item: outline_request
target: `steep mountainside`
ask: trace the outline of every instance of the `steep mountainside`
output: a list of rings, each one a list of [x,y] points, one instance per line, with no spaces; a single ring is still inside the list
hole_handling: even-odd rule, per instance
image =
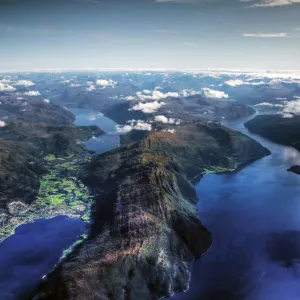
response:
[[[41,285],[34,299],[58,299],[145,300],[157,299],[188,288],[191,262],[204,254],[211,245],[211,236],[198,219],[195,206],[197,198],[194,186],[205,172],[220,172],[234,169],[248,162],[268,155],[269,151],[247,136],[214,123],[198,121],[187,125],[178,126],[175,133],[159,131],[151,133],[139,141],[126,144],[117,149],[101,155],[97,155],[82,172],[81,176],[84,182],[90,186],[95,197],[92,213],[92,221],[88,238],[76,247],[74,251],[63,260]]]
[[[245,123],[245,125],[248,129],[250,131],[257,134],[269,139],[274,142],[285,145],[292,146],[300,151],[300,116],[297,115],[287,118],[282,117],[282,115],[260,115]]]

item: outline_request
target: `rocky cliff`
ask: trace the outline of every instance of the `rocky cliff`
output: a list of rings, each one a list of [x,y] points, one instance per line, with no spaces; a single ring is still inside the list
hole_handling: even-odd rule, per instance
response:
[[[195,206],[197,197],[194,186],[206,171],[219,172],[235,169],[248,162],[269,154],[268,150],[247,136],[214,123],[198,121],[187,125],[177,126],[175,133],[163,131],[152,132],[139,141],[126,144],[117,149],[95,157],[84,169],[81,174],[83,181],[90,186],[95,198],[92,208],[92,220],[87,240],[77,246],[42,283],[33,299],[58,299],[140,300],[157,299],[187,289],[190,275],[190,266],[192,261],[201,257],[211,245],[211,236],[198,218]]]

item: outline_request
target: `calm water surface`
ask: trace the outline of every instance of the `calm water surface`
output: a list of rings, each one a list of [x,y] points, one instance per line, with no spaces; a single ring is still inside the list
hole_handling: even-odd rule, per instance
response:
[[[120,142],[119,134],[116,130],[116,123],[102,114],[91,109],[72,108],[68,109],[76,116],[75,125],[79,126],[96,125],[106,133],[98,137],[94,137],[84,143],[87,149],[96,151],[98,154],[106,152],[111,150],[117,147]]]
[[[85,230],[85,224],[82,220],[72,219],[64,216],[60,216],[50,219],[39,219],[32,223],[19,226],[15,231],[15,234],[4,240],[0,245],[0,299],[5,300],[26,299],[25,295],[31,292],[38,284],[41,278],[53,268],[59,260],[62,254],[63,250],[69,248]]]
[[[243,126],[243,122],[224,124],[241,131],[257,140],[271,151],[272,155],[259,160],[238,171],[219,175],[211,174],[206,175],[197,186],[199,216],[212,234],[213,244],[208,253],[200,260],[193,264],[190,288],[187,292],[175,295],[173,299],[191,300],[300,300],[300,177],[285,170],[292,165],[300,162],[300,153],[291,147],[280,146],[248,132]]]

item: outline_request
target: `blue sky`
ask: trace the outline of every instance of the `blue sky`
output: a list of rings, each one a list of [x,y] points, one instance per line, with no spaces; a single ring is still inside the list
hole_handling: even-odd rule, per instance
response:
[[[59,0],[0,0],[0,71],[41,69],[50,68],[64,68],[68,69],[97,68],[215,68],[300,69],[300,0],[150,0]]]

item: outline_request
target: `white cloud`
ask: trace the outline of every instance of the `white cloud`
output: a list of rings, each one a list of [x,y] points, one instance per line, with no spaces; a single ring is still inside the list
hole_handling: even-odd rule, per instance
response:
[[[164,129],[163,132],[167,132],[174,133],[176,132],[175,129]]]
[[[281,108],[285,106],[282,104],[275,104],[267,102],[263,102],[258,104],[254,105],[256,106],[260,106],[273,107]]]
[[[0,92],[2,92],[7,91],[5,92],[15,91],[16,89],[12,86],[6,83],[4,83],[0,82]]]
[[[134,106],[130,109],[128,110],[141,111],[144,113],[153,113],[157,111],[158,109],[164,105],[166,104],[163,102],[154,101],[154,102],[143,103],[139,102],[138,104]]]
[[[260,0],[259,2],[252,5],[250,6],[253,7],[272,7],[281,6],[290,5],[298,3],[300,3],[300,0]],[[249,2],[247,1],[241,1],[244,2]]]
[[[3,78],[5,79],[1,79],[0,82],[1,83],[9,83],[12,81],[9,79]]]
[[[248,83],[243,81],[243,80],[238,79],[234,79],[232,80],[225,81],[225,85],[226,84],[230,86],[238,86],[243,85]]]
[[[197,91],[190,89],[185,89],[180,92],[180,93],[183,97],[187,97],[193,95],[197,95],[202,94],[202,91]]]
[[[38,96],[42,95],[38,92],[40,91],[30,91],[23,93],[28,96]]]
[[[294,116],[294,115],[289,113],[286,113],[282,114],[282,117],[285,118],[293,118]]]
[[[246,37],[264,38],[287,38],[291,36],[287,33],[244,33],[243,36]]]
[[[140,120],[136,120],[132,119],[134,120],[127,121],[128,125],[120,126],[121,125],[116,125],[116,128],[118,132],[120,132],[124,133],[128,132],[132,130],[138,130],[151,131],[152,129],[152,125]]]
[[[79,84],[71,84],[70,87],[79,87],[81,85]]]
[[[104,88],[108,87],[112,87],[116,85],[118,83],[112,80],[109,80],[101,79],[96,81],[96,85],[98,85]]]
[[[43,102],[48,103],[50,103],[50,100],[48,99],[44,99]]]
[[[6,123],[4,121],[0,120],[0,128],[7,126],[6,125]]]
[[[179,97],[179,93],[175,92],[173,92],[163,93],[157,90],[152,91],[148,90],[144,90],[144,91],[136,93],[136,96],[129,96],[124,99],[129,100],[142,100],[140,101],[149,100],[156,100],[165,99],[170,97],[177,98]]]
[[[168,118],[162,115],[157,115],[159,116],[155,116],[155,118],[154,118],[156,122],[160,122],[166,124],[174,124],[179,125],[180,123],[180,121],[178,120],[173,119],[175,118]]]
[[[300,100],[295,100],[291,101],[287,101],[285,102],[285,106],[283,110],[284,113],[293,114],[295,114],[300,115]]]
[[[14,83],[14,85],[28,87],[33,86],[36,84],[29,80],[18,80],[18,81]]]
[[[87,89],[86,87],[86,91],[92,91],[96,89],[96,88],[94,84],[90,84],[90,85]]]
[[[219,99],[224,98],[228,98],[229,96],[229,95],[222,91],[213,90],[208,88],[203,88],[202,90],[206,98],[215,98]]]

